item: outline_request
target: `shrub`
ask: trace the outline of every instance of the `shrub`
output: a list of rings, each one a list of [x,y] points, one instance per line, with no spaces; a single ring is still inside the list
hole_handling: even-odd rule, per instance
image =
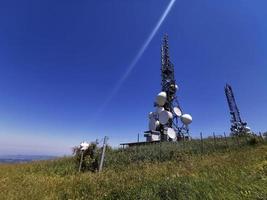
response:
[[[251,145],[255,145],[259,143],[260,142],[258,138],[259,137],[252,136],[254,137],[250,137],[248,140],[248,144]]]
[[[100,150],[97,146],[97,144],[92,142],[87,149],[82,152],[81,147],[79,146],[74,147],[73,150],[74,157],[78,168],[80,164],[80,163],[81,161],[82,162],[81,169],[83,171],[90,171],[95,172],[98,168],[98,164],[100,152]],[[81,160],[82,154],[83,152],[83,157],[82,161]]]

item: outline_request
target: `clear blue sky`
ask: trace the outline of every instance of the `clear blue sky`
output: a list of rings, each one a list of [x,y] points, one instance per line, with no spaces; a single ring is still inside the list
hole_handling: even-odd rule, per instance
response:
[[[267,131],[267,22],[267,0],[219,0],[177,0],[144,53],[118,91],[101,112],[99,112],[117,84],[155,27],[170,1],[164,0],[110,0],[106,1],[92,0],[61,0],[57,1],[51,0],[10,0],[0,2],[0,154],[70,154],[70,148],[83,140],[94,140],[108,134],[111,144],[117,145],[121,142],[135,141],[138,134],[147,129],[147,113],[154,110],[153,103],[156,94],[160,91],[160,49],[161,39],[164,33],[169,33],[171,59],[175,66],[176,79],[180,88],[178,95],[180,103],[184,110],[193,116],[191,131],[193,136],[198,136],[200,131],[207,135],[213,132],[221,133],[229,130],[229,114],[223,89],[226,82],[232,85],[242,117],[254,131]]]

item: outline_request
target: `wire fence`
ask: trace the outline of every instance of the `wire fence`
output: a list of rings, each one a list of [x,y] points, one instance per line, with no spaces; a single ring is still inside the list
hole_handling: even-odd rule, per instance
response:
[[[207,154],[220,151],[226,151],[231,150],[245,146],[258,144],[267,142],[260,133],[258,134],[251,135],[239,137],[240,136],[231,137],[226,135],[225,133],[221,134],[213,134],[207,137],[203,137],[203,133],[200,133],[199,137],[188,140],[181,141],[175,142],[161,142],[149,144],[138,145],[132,146],[125,148],[114,149],[108,148],[106,152],[104,166],[118,169],[127,165],[135,163],[144,162],[160,162],[172,160],[182,160],[187,157],[194,154]]]

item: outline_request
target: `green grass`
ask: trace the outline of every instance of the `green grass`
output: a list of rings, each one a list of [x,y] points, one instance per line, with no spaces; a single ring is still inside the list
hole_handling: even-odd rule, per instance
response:
[[[215,152],[223,152],[236,149],[241,147],[246,146],[251,143],[252,140],[255,144],[265,142],[257,136],[254,137],[237,137],[217,138],[214,140],[213,138],[203,139],[202,141],[199,139],[195,139],[190,141],[170,142],[164,142],[153,144],[149,144],[140,146],[136,146],[124,149],[119,149],[115,150],[113,149],[109,149],[106,154],[105,167],[112,168],[123,168],[128,165],[132,163],[141,162],[160,162],[176,160],[183,160],[186,156],[195,155],[202,155],[209,154]]]
[[[259,199],[267,199],[267,144],[259,144],[254,146],[244,145],[234,148],[227,148],[222,146],[214,150],[215,146],[210,145],[205,151],[191,142],[187,144],[161,144],[162,156],[158,159],[158,154],[153,152],[158,151],[159,147],[154,145],[144,147],[127,149],[127,151],[122,151],[118,150],[107,153],[107,161],[105,169],[102,173],[94,173],[88,172],[77,174],[77,165],[72,158],[64,158],[52,161],[41,161],[24,164],[4,164],[0,165],[0,199],[87,199],[91,200],[106,199],[122,200],[133,199],[155,200],[166,199]],[[154,159],[148,159],[147,152]],[[178,145],[189,145],[186,148]],[[181,148],[178,152],[177,148]]]

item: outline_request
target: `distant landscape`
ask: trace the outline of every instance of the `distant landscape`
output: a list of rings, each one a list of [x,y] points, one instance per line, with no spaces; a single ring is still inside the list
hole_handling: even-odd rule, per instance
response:
[[[41,155],[0,155],[0,163],[25,163],[33,161],[42,160],[46,160],[55,159],[56,157],[57,156]]]

